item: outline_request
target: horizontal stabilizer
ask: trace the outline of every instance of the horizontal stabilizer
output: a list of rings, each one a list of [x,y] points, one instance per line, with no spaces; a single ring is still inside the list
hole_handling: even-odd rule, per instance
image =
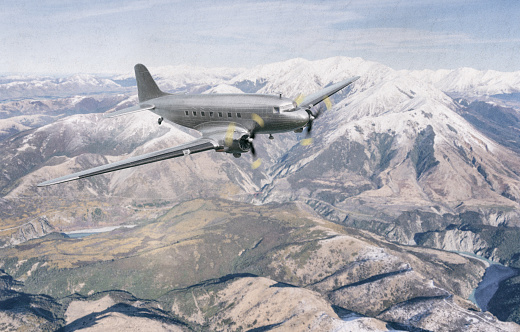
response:
[[[150,110],[153,110],[155,107],[155,105],[143,103],[132,107],[126,108],[116,111],[108,112],[104,113],[104,117],[106,118],[110,118],[128,114],[133,113]]]
[[[297,105],[302,108],[306,108],[310,106],[314,106],[329,97],[351,84],[355,81],[361,77],[357,76],[356,77],[350,78],[341,82],[332,85],[324,89],[305,97],[306,98]]]
[[[142,165],[168,159],[205,151],[215,149],[219,146],[212,140],[204,138],[201,138],[194,141],[178,146],[138,156],[133,157],[113,163],[97,167],[68,175],[41,183],[36,186],[42,187],[84,178],[128,168]]]

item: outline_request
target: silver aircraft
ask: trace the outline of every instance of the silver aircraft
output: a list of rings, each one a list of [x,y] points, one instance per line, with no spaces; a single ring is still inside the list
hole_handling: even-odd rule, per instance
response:
[[[312,107],[323,101],[330,105],[329,97],[357,80],[358,76],[329,86],[322,90],[305,97],[301,97],[294,101],[280,95],[242,94],[207,94],[203,95],[171,94],[161,91],[145,66],[138,63],[134,68],[136,77],[139,103],[138,105],[113,112],[105,113],[105,117],[114,117],[142,111],[151,111],[159,116],[158,123],[167,120],[182,126],[198,130],[203,136],[185,144],[155,152],[133,157],[120,161],[79,172],[43,182],[37,185],[41,187],[61,183],[168,159],[210,150],[229,153],[238,158],[242,153],[251,152],[256,157],[253,141],[256,134],[269,134],[272,139],[272,134],[291,131],[300,132],[306,127],[308,138],[303,141],[308,143],[313,121],[319,114]],[[259,166],[259,158],[252,165],[254,169]]]

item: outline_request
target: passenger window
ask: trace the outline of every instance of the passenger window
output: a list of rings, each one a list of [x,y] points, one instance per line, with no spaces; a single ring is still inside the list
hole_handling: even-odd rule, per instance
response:
[[[205,112],[203,111],[201,111],[201,116],[205,116]]]
[[[195,111],[193,111],[193,116],[196,116],[197,114],[197,112]]]
[[[185,111],[185,115],[188,116],[189,116],[189,111]]]
[[[228,113],[228,117],[232,117],[232,113]]]
[[[237,118],[241,118],[241,113],[238,113],[236,114]]]
[[[223,113],[222,112],[218,112],[218,116],[221,117],[223,117]]]
[[[209,116],[212,117],[214,116],[214,112],[209,112]]]

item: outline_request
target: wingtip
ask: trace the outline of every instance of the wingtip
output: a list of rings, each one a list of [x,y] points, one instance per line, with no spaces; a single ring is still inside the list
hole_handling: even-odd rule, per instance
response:
[[[57,184],[71,181],[80,179],[80,177],[78,176],[72,177],[66,176],[64,177],[53,179],[37,184],[37,187],[46,187],[48,186]]]
[[[348,85],[353,83],[359,79],[361,77],[359,76],[353,76],[355,77],[351,77],[341,82],[342,83]]]
[[[45,187],[50,185],[53,183],[47,183],[50,181],[47,181],[40,183],[35,186],[42,188],[40,187]]]

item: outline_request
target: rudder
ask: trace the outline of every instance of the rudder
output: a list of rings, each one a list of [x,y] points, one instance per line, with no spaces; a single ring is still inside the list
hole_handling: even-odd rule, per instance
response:
[[[162,92],[158,87],[148,70],[144,65],[140,64],[136,64],[134,68],[137,83],[138,95],[139,102],[143,102],[152,99],[166,95],[166,93]]]

